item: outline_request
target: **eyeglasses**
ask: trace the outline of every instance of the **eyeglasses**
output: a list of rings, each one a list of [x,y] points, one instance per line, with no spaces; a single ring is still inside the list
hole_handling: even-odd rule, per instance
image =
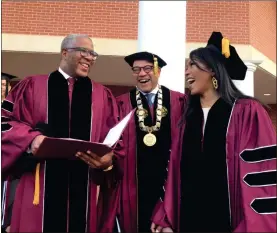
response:
[[[86,57],[93,56],[91,57],[95,60],[97,59],[99,55],[94,51],[88,50],[84,48],[80,47],[74,47],[72,48],[68,48],[65,50],[70,50],[79,51],[81,55],[81,56]]]
[[[144,72],[148,74],[150,72],[153,70],[153,66],[147,65],[148,66],[140,67],[132,67],[132,70],[134,74],[138,74],[141,72],[142,68]]]

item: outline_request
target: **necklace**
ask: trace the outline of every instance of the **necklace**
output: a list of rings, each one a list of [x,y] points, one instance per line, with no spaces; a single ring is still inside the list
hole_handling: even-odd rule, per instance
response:
[[[149,133],[145,135],[143,139],[144,144],[147,146],[151,146],[155,145],[157,140],[156,137],[152,132],[158,131],[159,130],[161,126],[161,122],[163,109],[162,105],[163,103],[163,98],[161,86],[159,86],[159,89],[157,94],[158,96],[157,106],[156,113],[156,124],[153,126],[146,126],[144,123],[144,119],[145,119],[147,115],[147,111],[143,108],[142,103],[141,95],[139,91],[137,89],[136,94],[137,107],[138,107],[137,113],[139,124],[140,129],[145,132],[147,132]]]

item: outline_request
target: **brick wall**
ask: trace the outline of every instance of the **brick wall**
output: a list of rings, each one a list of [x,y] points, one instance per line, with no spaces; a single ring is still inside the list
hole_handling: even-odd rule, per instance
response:
[[[72,33],[81,33],[88,34],[93,37],[108,38],[133,39],[137,39],[138,11],[138,1],[115,1],[59,1],[42,1],[10,0],[2,0],[2,32],[7,33],[29,34],[48,35],[66,35]]]
[[[48,0],[41,1],[33,0],[2,0],[2,33],[8,33],[50,35],[66,35],[70,33],[83,33],[88,34],[93,37],[106,38],[133,39],[137,39],[138,21],[138,0],[90,1],[68,1],[58,0],[54,1]],[[230,39],[231,43],[251,44],[271,59],[276,62],[276,1],[217,1],[213,0],[207,1],[193,1],[191,0],[187,2],[187,42],[206,42],[209,37],[211,32],[216,30],[220,31]]]
[[[276,62],[276,1],[250,1],[250,6],[249,10],[250,14],[249,16],[250,26],[250,42],[252,46],[259,50],[275,62]]]
[[[210,35],[212,31],[220,31],[230,39],[231,43],[249,44],[249,1],[187,1],[187,42],[206,42]]]
[[[138,1],[50,1],[2,0],[2,31],[6,33],[39,34],[37,35],[65,35],[71,33],[85,33],[94,37],[107,38],[137,39],[138,13]],[[248,22],[248,1],[242,1],[222,2],[220,1],[187,1],[187,40],[190,42],[201,42],[206,41],[212,30],[219,30],[227,34],[233,42],[245,44],[249,43]],[[63,19],[63,24],[60,20]]]

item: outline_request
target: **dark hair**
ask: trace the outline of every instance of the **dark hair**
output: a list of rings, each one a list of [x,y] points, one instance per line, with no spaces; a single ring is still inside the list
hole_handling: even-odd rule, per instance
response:
[[[218,83],[218,87],[217,91],[220,97],[228,104],[233,105],[236,99],[256,99],[252,97],[243,94],[235,85],[229,75],[225,67],[223,55],[212,45],[204,48],[199,48],[195,50],[191,51],[190,56],[189,54],[190,59],[194,62],[197,67],[202,70],[208,72],[212,71],[214,73],[214,77],[216,78]],[[194,96],[188,93],[187,105],[185,109],[184,119],[190,113],[194,105],[194,103],[199,102],[199,95]],[[202,63],[206,68],[200,67],[198,63]],[[260,102],[259,100],[256,101]]]

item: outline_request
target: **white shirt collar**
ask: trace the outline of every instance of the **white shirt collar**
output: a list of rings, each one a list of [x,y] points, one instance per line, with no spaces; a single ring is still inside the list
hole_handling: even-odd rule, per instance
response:
[[[157,84],[156,88],[155,88],[149,93],[145,93],[141,91],[138,87],[136,87],[143,95],[150,94],[151,93],[156,95],[159,89],[159,87]]]
[[[66,80],[71,77],[67,74],[59,67],[58,71],[63,75]]]

